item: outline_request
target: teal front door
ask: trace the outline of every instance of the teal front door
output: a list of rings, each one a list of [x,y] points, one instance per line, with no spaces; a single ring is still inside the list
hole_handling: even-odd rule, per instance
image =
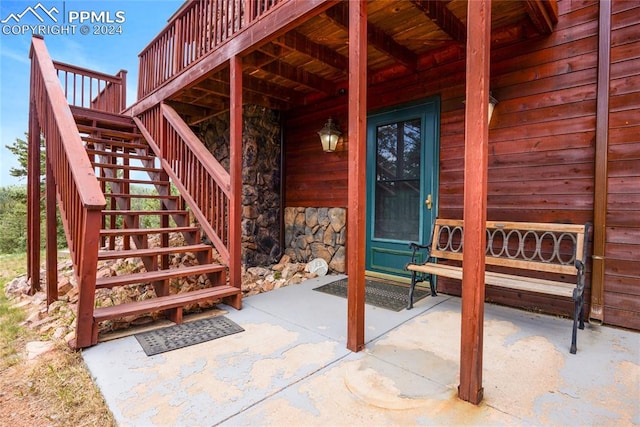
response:
[[[438,141],[439,99],[430,99],[423,102],[370,115],[367,120],[367,214],[368,222],[367,227],[366,270],[374,275],[409,276],[403,268],[410,258],[409,242],[425,244],[430,237],[432,223],[436,215],[437,202],[439,145]]]

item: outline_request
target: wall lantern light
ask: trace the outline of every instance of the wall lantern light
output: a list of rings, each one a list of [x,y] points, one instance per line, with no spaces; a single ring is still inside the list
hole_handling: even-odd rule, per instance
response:
[[[498,102],[498,100],[492,96],[491,92],[489,95],[488,115],[488,124],[489,122],[490,124],[493,113],[495,107]]]
[[[488,123],[490,124],[493,113],[494,110],[499,101],[494,97],[492,96],[491,91],[489,95],[488,106]],[[461,103],[466,104],[466,100]]]
[[[330,117],[327,122],[324,126],[318,133],[321,139],[322,147],[324,152],[335,152],[337,144],[340,138],[341,133]]]

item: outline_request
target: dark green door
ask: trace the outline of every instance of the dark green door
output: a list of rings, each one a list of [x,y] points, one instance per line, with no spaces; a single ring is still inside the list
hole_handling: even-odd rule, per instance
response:
[[[371,115],[367,119],[367,142],[368,146],[367,167],[367,207],[368,213],[366,271],[385,275],[408,276],[403,267],[410,259],[411,251],[407,248],[410,241],[424,244],[430,237],[431,226],[436,214],[437,199],[439,99],[431,99],[424,102]]]

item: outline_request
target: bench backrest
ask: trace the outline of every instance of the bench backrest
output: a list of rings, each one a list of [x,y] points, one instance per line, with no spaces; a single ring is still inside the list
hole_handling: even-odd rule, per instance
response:
[[[579,260],[586,264],[587,253],[586,248],[589,225],[495,221],[486,221],[486,238],[487,242],[485,264],[491,265],[573,275],[577,274],[575,261]],[[462,220],[437,219],[434,226],[431,247],[431,256],[441,259],[445,259],[462,261],[464,240],[464,225]]]

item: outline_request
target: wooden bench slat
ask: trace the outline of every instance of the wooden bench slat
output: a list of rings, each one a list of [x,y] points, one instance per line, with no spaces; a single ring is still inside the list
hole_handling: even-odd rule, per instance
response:
[[[572,297],[575,286],[574,284],[543,279],[539,279],[526,276],[519,276],[487,271],[485,274],[485,283],[491,285],[500,287],[532,292],[555,295],[565,297]],[[462,280],[462,268],[450,265],[429,263],[422,265],[410,265],[406,268],[411,271],[415,271],[433,274],[455,279]]]

